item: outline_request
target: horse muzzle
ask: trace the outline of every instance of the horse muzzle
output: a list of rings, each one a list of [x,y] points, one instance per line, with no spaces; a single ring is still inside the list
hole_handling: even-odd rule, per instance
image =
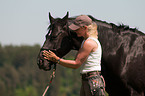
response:
[[[51,70],[51,66],[56,63],[53,62],[45,59],[44,60],[44,56],[42,55],[44,50],[45,50],[49,51],[46,49],[41,49],[39,54],[37,58],[37,64],[40,70],[41,69],[42,69],[46,71],[50,71]],[[55,51],[53,50],[52,50],[53,52]]]

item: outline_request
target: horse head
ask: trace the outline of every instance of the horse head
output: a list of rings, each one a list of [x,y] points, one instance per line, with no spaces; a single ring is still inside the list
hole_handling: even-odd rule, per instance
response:
[[[60,58],[67,54],[70,50],[78,50],[80,47],[81,43],[83,40],[83,38],[81,37],[77,37],[77,34],[68,28],[69,24],[72,24],[70,23],[74,21],[72,20],[76,18],[68,18],[69,13],[67,12],[66,16],[65,16],[62,18],[56,18],[56,19],[52,17],[50,13],[49,14],[50,26],[48,28],[49,30],[45,37],[46,37],[46,39],[38,55],[38,60],[37,65],[38,63],[39,68],[44,70],[47,71],[51,70],[51,65],[55,64],[55,62],[50,62],[52,61],[45,60],[42,54],[43,50],[49,50],[53,51],[56,55],[60,57]]]
[[[68,11],[66,15],[66,17],[65,15],[62,19],[58,18],[54,19],[49,12],[49,15],[50,25],[48,29],[48,33],[46,35],[46,39],[41,49],[40,48],[40,53],[38,55],[38,64],[39,68],[44,70],[47,71],[48,69],[48,72],[51,68],[51,65],[54,64],[55,64],[55,63],[44,59],[42,53],[43,50],[50,50],[54,52],[57,56],[62,57],[65,55],[71,50],[72,46],[70,35],[70,34],[67,23],[68,19]]]

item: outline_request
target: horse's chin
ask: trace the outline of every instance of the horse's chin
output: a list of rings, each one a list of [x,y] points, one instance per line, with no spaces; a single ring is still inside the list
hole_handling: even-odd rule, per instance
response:
[[[44,59],[39,59],[38,57],[38,62],[37,63],[39,67],[39,69],[45,70],[46,71],[50,71],[52,66],[52,65],[55,63]]]

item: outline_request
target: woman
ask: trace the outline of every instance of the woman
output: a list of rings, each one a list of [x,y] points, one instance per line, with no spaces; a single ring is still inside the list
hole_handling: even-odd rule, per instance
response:
[[[79,15],[69,27],[72,30],[76,33],[78,37],[84,37],[84,41],[83,41],[80,49],[79,50],[75,60],[68,60],[62,59],[57,56],[51,51],[43,51],[44,58],[50,60],[54,62],[56,62],[61,65],[65,67],[77,69],[78,68],[81,66],[82,68],[80,72],[82,76],[82,84],[80,94],[80,96],[105,96],[105,92],[104,87],[105,87],[103,82],[104,82],[101,76],[100,77],[101,67],[101,59],[102,51],[101,46],[98,40],[98,36],[97,27],[96,23],[91,20],[88,16],[84,15]]]

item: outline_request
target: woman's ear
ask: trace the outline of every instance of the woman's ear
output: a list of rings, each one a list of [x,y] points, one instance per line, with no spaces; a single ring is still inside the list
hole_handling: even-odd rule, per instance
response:
[[[88,30],[87,26],[83,26],[84,30],[88,31]]]

